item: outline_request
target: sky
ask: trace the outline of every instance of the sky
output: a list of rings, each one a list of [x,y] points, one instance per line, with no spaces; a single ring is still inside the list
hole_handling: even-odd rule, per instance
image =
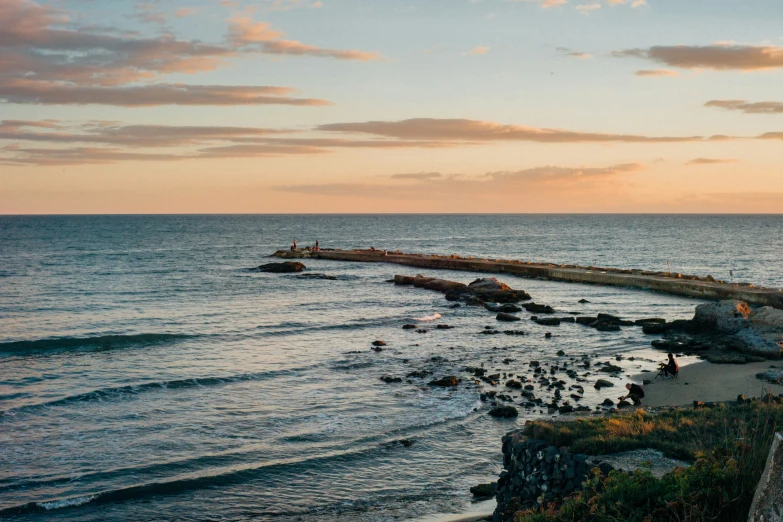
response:
[[[783,4],[776,0],[183,0],[0,0],[0,214],[278,213],[783,213]]]

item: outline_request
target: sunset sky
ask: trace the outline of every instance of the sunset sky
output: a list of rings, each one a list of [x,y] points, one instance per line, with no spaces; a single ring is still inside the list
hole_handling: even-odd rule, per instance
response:
[[[104,213],[582,212],[783,212],[783,4],[776,0],[299,0],[0,0],[0,214]]]

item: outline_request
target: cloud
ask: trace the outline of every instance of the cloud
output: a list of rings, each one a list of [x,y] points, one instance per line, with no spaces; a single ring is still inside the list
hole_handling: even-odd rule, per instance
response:
[[[128,107],[146,107],[162,105],[211,105],[216,106],[239,105],[272,105],[317,106],[332,105],[328,101],[320,99],[286,97],[294,89],[285,87],[260,86],[256,87],[244,86],[197,85],[183,84],[161,84],[130,86],[117,86],[113,87],[76,85],[57,82],[17,79],[4,82],[0,81],[0,98],[10,103],[96,105],[110,105]]]
[[[311,45],[307,45],[297,41],[283,39],[284,33],[273,29],[269,23],[263,22],[256,22],[248,15],[239,15],[229,19],[229,40],[234,48],[238,48],[247,52],[255,50],[265,54],[288,55],[306,55],[318,57],[327,57],[345,60],[367,61],[382,60],[380,53],[355,50],[344,50],[326,49]]]
[[[225,126],[124,125],[117,122],[94,121],[78,124],[48,120],[38,121],[16,120],[0,120],[0,141],[13,142],[0,151],[1,164],[46,166],[53,165],[103,164],[125,161],[174,161],[196,159],[264,157],[309,154],[327,154],[339,149],[355,148],[360,149],[444,148],[470,145],[463,142],[447,142],[420,140],[403,141],[383,139],[370,139],[314,138],[282,135],[300,133],[294,130]],[[47,143],[60,148],[19,146],[20,142]],[[158,152],[167,148],[173,151]]]
[[[0,0],[0,98],[12,103],[82,104],[87,103],[126,106],[145,106],[167,104],[196,105],[239,105],[256,104],[325,105],[324,100],[275,97],[264,94],[267,87],[227,87],[165,83],[160,78],[173,74],[192,75],[215,70],[228,64],[233,59],[261,54],[302,56],[364,61],[379,59],[380,54],[354,50],[327,49],[283,38],[284,34],[261,22],[255,22],[246,15],[229,19],[227,34],[223,41],[215,43],[179,39],[167,31],[157,36],[143,36],[136,32],[76,23],[67,12],[48,4],[42,4],[29,0]],[[166,19],[153,2],[137,4],[136,18],[163,25]],[[193,9],[183,8],[176,12],[178,17],[193,14]]]
[[[547,8],[554,7],[566,4],[568,0],[505,0],[508,2],[526,2],[530,3],[531,2],[535,2],[539,4],[541,8]]]
[[[656,69],[652,70],[637,70],[634,74],[641,77],[670,77],[679,76],[679,72],[666,69]]]
[[[775,102],[771,101],[763,102],[750,102],[743,100],[711,100],[705,103],[706,107],[720,108],[725,110],[740,111],[749,114],[779,114],[783,113],[783,102]]]
[[[437,172],[420,172],[418,173],[410,173],[394,174],[389,177],[392,179],[399,179],[410,180],[427,181],[443,177],[441,173]]]
[[[600,143],[623,142],[641,143],[648,142],[677,142],[700,141],[706,139],[698,136],[680,137],[651,137],[635,135],[598,133],[508,125],[486,121],[462,119],[447,119],[418,118],[398,121],[374,121],[354,123],[338,123],[321,125],[315,128],[320,131],[370,134],[405,140],[458,140],[482,142],[493,141],[525,141],[547,143]]]
[[[521,194],[528,196],[536,194],[579,193],[607,190],[606,182],[611,181],[613,189],[622,185],[622,178],[643,170],[646,166],[636,163],[630,163],[601,167],[571,167],[545,166],[512,171],[489,172],[479,176],[465,176],[459,175],[443,176],[438,173],[424,173],[433,175],[424,178],[428,183],[422,187],[419,177],[401,178],[410,182],[405,184],[335,183],[290,185],[274,187],[280,191],[314,195],[359,197],[425,199],[470,194],[473,199]],[[390,177],[400,179],[398,174]]]
[[[731,163],[739,161],[733,158],[696,158],[685,163],[685,165],[705,165],[727,163]]]
[[[463,53],[463,55],[484,55],[488,52],[490,51],[490,47],[484,46],[476,46],[470,51],[466,53]]]
[[[590,12],[601,8],[601,4],[595,3],[587,4],[578,5],[575,9],[585,15],[589,15]]]
[[[783,67],[783,48],[774,46],[729,45],[719,44],[712,44],[705,46],[690,46],[686,45],[668,46],[656,46],[645,49],[631,49],[613,52],[614,56],[621,57],[637,57],[679,68],[688,69],[733,70],[749,71],[773,69]]]

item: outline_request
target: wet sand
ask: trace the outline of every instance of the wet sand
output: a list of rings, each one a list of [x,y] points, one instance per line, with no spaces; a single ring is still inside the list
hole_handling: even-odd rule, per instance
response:
[[[679,377],[675,379],[654,379],[656,373],[642,373],[634,376],[633,380],[641,384],[643,379],[653,379],[652,383],[644,386],[645,396],[641,405],[650,407],[692,405],[694,401],[713,402],[734,400],[742,393],[747,397],[758,397],[766,393],[771,392],[777,395],[783,393],[783,385],[770,384],[754,377],[757,373],[764,372],[772,366],[783,367],[783,362],[769,361],[739,365],[729,364],[714,364],[704,361],[700,361],[681,366]]]

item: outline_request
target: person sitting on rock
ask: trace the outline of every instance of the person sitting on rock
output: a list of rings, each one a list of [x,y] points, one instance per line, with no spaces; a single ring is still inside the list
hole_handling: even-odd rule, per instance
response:
[[[641,404],[641,400],[644,396],[644,391],[641,385],[631,383],[627,383],[626,388],[629,393],[624,396],[618,399],[622,401],[630,398],[633,404],[637,406]]]
[[[679,366],[672,353],[668,353],[668,363],[662,364],[662,368],[664,373],[664,378],[676,377],[679,371]]]

